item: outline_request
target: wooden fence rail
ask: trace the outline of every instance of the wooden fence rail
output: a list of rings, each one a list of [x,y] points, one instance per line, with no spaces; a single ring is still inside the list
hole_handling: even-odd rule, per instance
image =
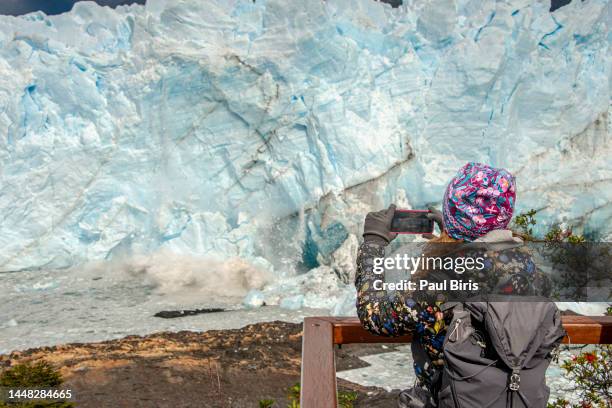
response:
[[[334,349],[334,345],[354,343],[407,343],[411,342],[411,336],[397,337],[393,338],[377,336],[370,333],[363,329],[357,318],[311,317],[305,318],[302,353],[301,384],[301,408],[337,408],[337,391]],[[563,343],[582,344],[612,344],[612,316],[563,316],[563,325],[568,334]]]

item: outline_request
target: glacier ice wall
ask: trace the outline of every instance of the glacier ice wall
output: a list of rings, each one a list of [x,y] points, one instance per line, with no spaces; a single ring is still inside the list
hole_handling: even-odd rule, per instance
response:
[[[369,0],[264,0],[172,1],[148,0],[146,6],[124,6],[112,9],[80,1],[70,13],[49,17],[39,13],[18,17],[0,16],[0,271],[69,267],[86,261],[165,251],[192,256],[238,257],[287,275],[300,263],[307,268],[323,263],[342,269],[352,268],[338,247],[353,248],[365,212],[395,202],[402,206],[420,207],[440,200],[444,185],[459,166],[471,159],[509,168],[518,177],[518,209],[539,208],[544,222],[565,221],[600,239],[611,237],[610,59],[607,20],[611,6],[606,0],[575,1],[551,14],[544,3],[525,1],[484,2],[473,0],[411,1],[397,9]]]

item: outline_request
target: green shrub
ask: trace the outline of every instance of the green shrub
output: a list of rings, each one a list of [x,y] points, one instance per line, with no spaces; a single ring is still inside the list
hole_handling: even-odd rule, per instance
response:
[[[57,388],[62,384],[63,379],[60,373],[52,365],[45,361],[41,361],[36,363],[27,363],[19,364],[4,371],[0,376],[0,387],[21,388]],[[8,404],[0,402],[0,408],[71,408],[75,407],[74,403],[62,401],[52,402],[38,401],[26,402],[12,403]]]
[[[296,383],[295,385],[289,388],[288,399],[289,399],[289,403],[288,408],[299,408],[300,406],[300,393],[301,389],[300,387],[300,383]]]
[[[524,235],[524,239],[533,239],[533,230],[532,226],[536,225],[535,216],[538,210],[531,209],[525,213],[521,213],[516,216],[513,223],[517,226],[518,232]]]
[[[600,345],[596,350],[585,352],[573,356],[561,365],[570,379],[576,383],[574,391],[579,401],[577,404],[573,404],[566,400],[559,398],[553,402],[548,404],[548,408],[607,408],[612,406],[612,374],[610,371],[612,368],[612,345]]]
[[[353,408],[358,395],[354,392],[342,391],[338,391],[338,404],[339,408]],[[289,392],[288,397],[290,402],[288,408],[300,408],[300,384],[298,383],[293,386],[289,388]]]
[[[353,392],[349,392],[339,391],[338,396],[338,403],[340,408],[353,408],[355,402],[357,398],[357,393]]]
[[[41,361],[34,364],[26,363],[17,365],[3,372],[0,378],[0,386],[7,387],[22,387],[20,388],[34,387],[53,388],[59,386],[63,381],[61,374],[46,361]]]
[[[572,392],[580,402],[574,405],[564,398],[559,398],[547,404],[547,408],[607,408],[612,407],[612,351],[612,345],[597,345],[594,351],[584,352],[565,361],[561,365],[568,377],[576,384]],[[586,241],[584,236],[573,234],[571,228],[565,230],[553,225],[545,235],[544,241],[553,245],[551,248],[557,248],[553,244],[560,243],[580,244]],[[514,223],[527,240],[541,241],[533,236],[533,227],[536,223],[535,216],[537,211],[532,209],[516,216]],[[571,251],[572,247],[559,246],[560,249],[553,253],[553,261],[561,260],[566,264],[573,262],[580,262],[581,258]],[[607,314],[612,314],[612,304],[607,309]]]
[[[275,400],[271,399],[264,399],[259,401],[259,408],[272,408],[275,403]]]
[[[585,352],[573,356],[561,365],[570,379],[576,383],[574,391],[580,401],[578,404],[572,404],[568,401],[560,398],[553,402],[548,404],[548,408],[606,408],[612,406],[612,368],[612,345],[600,345],[596,350]]]

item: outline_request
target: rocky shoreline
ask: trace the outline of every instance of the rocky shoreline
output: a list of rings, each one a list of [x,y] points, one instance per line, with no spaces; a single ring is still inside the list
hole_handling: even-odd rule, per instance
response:
[[[17,351],[0,356],[0,370],[20,363],[44,360],[59,369],[64,379],[64,388],[74,390],[76,407],[257,407],[260,400],[271,399],[276,401],[275,407],[286,407],[288,403],[288,389],[300,381],[302,325],[278,321],[250,325],[234,330],[212,330],[205,332],[164,332],[143,336],[128,336],[122,339],[91,343],[76,343]],[[394,406],[397,393],[374,387],[365,387],[340,379],[338,385],[340,390],[354,392],[357,397],[355,407],[383,407]],[[337,350],[337,371],[367,366],[358,356],[388,352],[390,347],[381,345],[349,345]]]

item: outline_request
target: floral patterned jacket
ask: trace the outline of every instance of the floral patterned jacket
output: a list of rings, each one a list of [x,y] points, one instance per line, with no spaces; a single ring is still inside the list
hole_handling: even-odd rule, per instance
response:
[[[452,317],[450,311],[443,311],[442,302],[435,294],[416,291],[390,291],[373,289],[374,281],[384,279],[384,275],[374,274],[374,259],[385,257],[385,246],[378,242],[364,242],[359,246],[355,283],[357,290],[357,313],[364,328],[375,334],[383,336],[398,336],[409,333],[413,334],[412,351],[415,371],[419,384],[428,389],[435,397],[443,365],[443,345],[447,328]],[[461,278],[465,280],[473,279],[486,286],[487,293],[497,293],[509,295],[529,295],[538,294],[547,296],[550,290],[550,283],[546,276],[537,270],[529,252],[524,246],[503,251],[488,251],[483,254],[485,267],[482,271],[471,275],[466,272]]]

